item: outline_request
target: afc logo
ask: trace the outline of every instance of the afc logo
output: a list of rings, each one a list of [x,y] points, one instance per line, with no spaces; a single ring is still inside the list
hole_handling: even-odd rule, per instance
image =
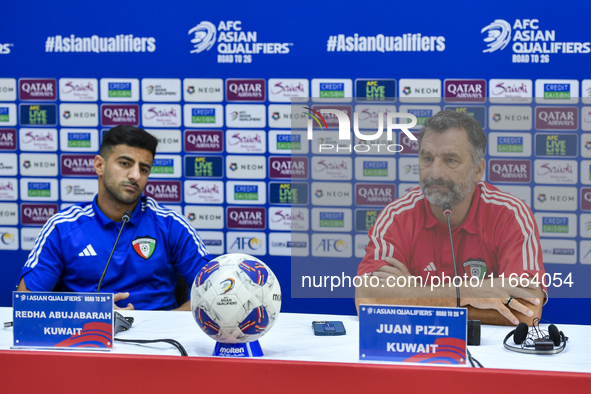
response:
[[[314,251],[330,252],[332,251],[340,253],[345,251],[348,247],[348,243],[344,240],[335,238],[335,239],[329,238],[322,239]]]

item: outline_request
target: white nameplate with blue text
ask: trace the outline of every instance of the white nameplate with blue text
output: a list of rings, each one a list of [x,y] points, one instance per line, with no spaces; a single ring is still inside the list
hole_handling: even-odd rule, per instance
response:
[[[82,348],[86,350],[111,350],[113,346],[114,328],[113,293],[71,293],[49,292],[13,292],[13,316],[14,348],[26,348],[24,347],[63,349]]]
[[[466,364],[467,312],[466,308],[451,308],[408,306],[365,305],[361,304],[359,308],[360,339],[359,344],[359,360],[370,360],[419,363]]]

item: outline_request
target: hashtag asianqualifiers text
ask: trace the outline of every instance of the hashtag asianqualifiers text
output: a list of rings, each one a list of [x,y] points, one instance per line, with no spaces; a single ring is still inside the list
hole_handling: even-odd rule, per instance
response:
[[[445,37],[441,36],[423,36],[419,33],[411,34],[404,34],[400,36],[385,36],[381,34],[374,36],[361,36],[356,33],[354,35],[348,36],[341,34],[329,36],[327,43],[327,52],[419,52],[431,52],[438,51],[440,52],[445,50]]]
[[[154,52],[156,49],[156,39],[153,37],[135,37],[131,34],[126,35],[122,34],[111,37],[100,37],[96,35],[89,37],[76,37],[75,35],[65,36],[58,35],[47,37],[45,44],[45,52],[92,52],[96,53],[109,52]]]

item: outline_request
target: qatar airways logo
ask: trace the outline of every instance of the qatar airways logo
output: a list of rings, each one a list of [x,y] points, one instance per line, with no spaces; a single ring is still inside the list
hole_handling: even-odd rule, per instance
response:
[[[527,183],[531,182],[531,160],[509,160],[491,159],[489,165],[490,170],[489,173],[489,179],[493,182],[510,182]]]
[[[63,154],[61,157],[61,174],[65,176],[95,176],[96,174],[94,168],[94,159],[95,155],[85,155]]]
[[[137,126],[139,125],[139,105],[119,105],[103,104],[101,107],[101,122],[103,126],[114,126],[122,124]]]
[[[57,99],[57,81],[54,79],[26,79],[24,78],[19,80],[19,89],[20,93],[19,96],[20,100],[48,100],[52,101]]]
[[[149,181],[144,191],[145,195],[154,199],[160,202],[164,202],[168,203],[173,202],[181,202],[181,196],[180,192],[181,186],[181,181]]]

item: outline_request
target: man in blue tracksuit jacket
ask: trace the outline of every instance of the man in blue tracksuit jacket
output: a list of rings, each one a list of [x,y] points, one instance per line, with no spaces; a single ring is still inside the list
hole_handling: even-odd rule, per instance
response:
[[[177,271],[191,285],[200,268],[212,259],[196,231],[183,216],[172,210],[162,207],[151,198],[142,195],[148,180],[158,141],[144,130],[131,126],[118,126],[105,133],[99,154],[94,158],[94,167],[98,176],[99,192],[92,202],[80,203],[58,212],[44,225],[22,270],[17,291],[51,291],[58,282],[62,291],[95,292],[99,281],[122,224],[122,215],[127,209],[132,212],[131,219],[124,228],[101,287],[101,292],[115,293],[116,308],[127,309],[171,309],[190,310],[190,301],[180,306],[176,305],[174,289],[177,283]]]

